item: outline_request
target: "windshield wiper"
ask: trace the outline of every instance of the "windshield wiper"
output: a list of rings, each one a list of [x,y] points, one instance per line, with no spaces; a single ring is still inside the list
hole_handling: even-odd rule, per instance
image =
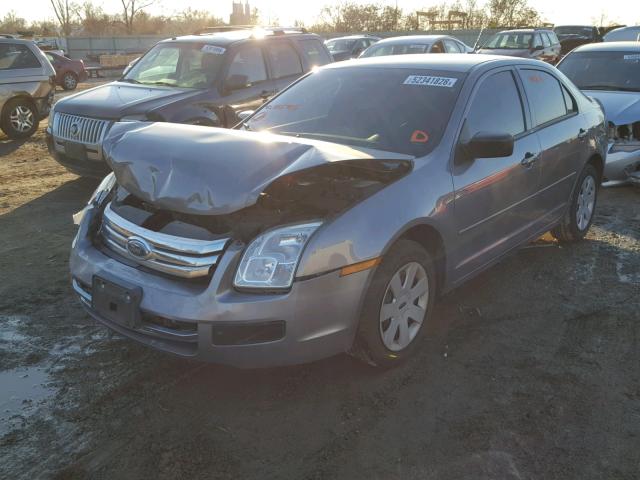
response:
[[[174,87],[177,85],[172,83],[161,81],[156,81],[154,82],[145,82],[142,84],[149,85],[168,86]],[[137,83],[142,83],[140,82],[139,82]]]
[[[123,82],[135,84],[140,84],[143,83],[135,79],[131,78],[123,78],[119,80],[122,82]]]
[[[632,88],[633,87],[628,87],[613,85],[590,85],[582,86],[578,87],[582,90],[601,90],[631,92],[636,92],[640,91],[640,87]]]

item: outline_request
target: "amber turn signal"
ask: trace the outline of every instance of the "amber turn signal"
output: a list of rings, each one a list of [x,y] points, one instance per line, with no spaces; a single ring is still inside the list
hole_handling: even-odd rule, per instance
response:
[[[374,267],[381,263],[383,257],[378,257],[376,258],[357,263],[346,266],[340,269],[340,276],[344,276],[360,272]]]

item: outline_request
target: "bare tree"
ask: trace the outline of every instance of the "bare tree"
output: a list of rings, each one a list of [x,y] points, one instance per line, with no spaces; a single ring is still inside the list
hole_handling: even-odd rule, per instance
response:
[[[135,16],[139,13],[144,9],[155,3],[155,0],[148,0],[144,1],[138,0],[121,0],[122,5],[123,9],[123,19],[125,26],[126,31],[128,34],[132,34],[134,30],[133,24]]]
[[[49,0],[52,6],[56,17],[64,35],[66,36],[70,36],[72,30],[74,17],[77,15],[78,10],[78,6],[74,3],[67,0]]]

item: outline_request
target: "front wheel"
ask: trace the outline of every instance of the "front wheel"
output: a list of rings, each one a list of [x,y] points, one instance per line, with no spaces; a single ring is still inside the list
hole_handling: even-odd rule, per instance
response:
[[[0,126],[6,135],[12,139],[22,139],[31,136],[37,130],[39,123],[38,114],[32,103],[24,99],[16,99],[8,101],[3,110],[2,118],[0,118]]]
[[[387,367],[393,366],[410,357],[419,346],[420,339],[424,336],[434,303],[436,288],[436,279],[432,259],[426,250],[416,242],[402,239],[395,244],[386,255],[375,273],[366,295],[359,326],[354,350],[366,361],[374,366]]]
[[[593,221],[597,200],[599,176],[594,166],[588,163],[583,170],[577,184],[577,186],[570,201],[569,207],[561,223],[551,231],[552,235],[561,242],[576,242],[582,240],[588,231]]]

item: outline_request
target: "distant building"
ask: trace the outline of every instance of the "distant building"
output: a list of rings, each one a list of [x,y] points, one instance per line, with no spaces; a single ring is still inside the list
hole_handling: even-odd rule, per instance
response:
[[[251,13],[250,6],[248,0],[244,4],[242,0],[241,0],[237,2],[233,0],[232,7],[232,12],[230,16],[230,25],[247,25],[251,23]]]

